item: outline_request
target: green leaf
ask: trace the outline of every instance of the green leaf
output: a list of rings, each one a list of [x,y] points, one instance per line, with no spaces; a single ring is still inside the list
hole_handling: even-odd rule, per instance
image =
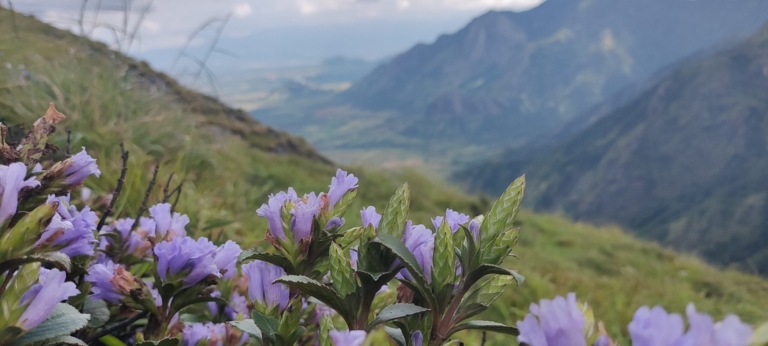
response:
[[[354,242],[361,238],[362,235],[366,228],[360,227],[355,227],[348,230],[339,238],[335,241],[344,249],[349,248]]]
[[[278,330],[278,326],[279,322],[275,319],[271,317],[267,317],[257,310],[252,313],[252,318],[254,322],[258,327],[264,336],[270,340],[274,340],[274,336]]]
[[[449,331],[448,335],[451,335],[459,331],[464,330],[479,330],[488,331],[507,334],[516,336],[519,335],[519,331],[517,328],[505,325],[500,323],[489,321],[475,320],[456,326]]]
[[[58,203],[54,202],[41,205],[25,216],[11,229],[6,231],[0,238],[0,262],[1,262],[27,254],[37,240],[37,238],[47,226],[57,209]]]
[[[168,338],[158,341],[145,341],[138,343],[134,344],[134,346],[177,346],[180,344],[180,340],[177,338]]]
[[[392,305],[388,306],[381,311],[374,320],[370,322],[366,329],[369,331],[374,327],[381,324],[398,319],[423,313],[430,310],[413,304],[399,303]]]
[[[335,217],[343,217],[349,207],[355,199],[359,190],[355,187],[354,189],[347,191],[338,202],[334,205],[332,209],[328,211],[326,222],[329,221]]]
[[[111,335],[107,335],[100,338],[99,339],[100,342],[107,346],[127,346],[125,343],[115,337]]]
[[[332,340],[329,335],[330,331],[334,330],[333,323],[331,317],[326,315],[322,317],[320,324],[319,346],[334,346]]]
[[[408,346],[408,342],[407,342],[403,333],[399,328],[395,328],[387,326],[385,326],[385,330],[388,334],[395,342],[398,346]]]
[[[248,334],[252,337],[258,340],[262,340],[262,333],[260,328],[255,324],[254,320],[250,319],[245,319],[247,320],[229,322],[229,324]]]
[[[101,327],[109,321],[110,317],[110,312],[105,301],[93,299],[89,297],[87,297],[83,306],[83,312],[91,315],[88,325],[89,327],[94,328]]]
[[[50,252],[52,253],[36,254],[9,260],[0,264],[0,268],[10,268],[19,266],[25,264],[39,262],[50,264],[63,271],[71,272],[72,264],[70,258],[66,255],[60,252]]]
[[[279,266],[289,274],[294,273],[295,270],[290,260],[280,255],[260,251],[253,249],[249,249],[251,250],[246,250],[241,253],[238,259],[238,262],[242,263],[249,260],[259,260]]]
[[[383,245],[399,258],[401,262],[410,273],[414,279],[414,288],[416,288],[417,293],[427,300],[432,308],[436,307],[437,302],[435,297],[430,289],[424,273],[414,256],[405,246],[402,241],[388,234],[381,234],[371,241],[372,242]]]
[[[54,309],[52,313],[39,325],[35,327],[14,341],[10,346],[21,346],[47,340],[56,337],[70,334],[86,326],[90,317],[90,315],[80,313],[76,308],[64,303],[59,303]]]
[[[510,255],[512,249],[517,242],[519,234],[519,228],[514,228],[505,232],[495,240],[487,254],[485,263],[500,265],[506,257]]]
[[[482,223],[480,232],[481,238],[481,249],[484,250],[490,246],[501,233],[511,228],[516,217],[524,194],[525,184],[525,176],[521,176],[514,181],[494,204]]]
[[[457,322],[461,321],[476,315],[484,311],[497,299],[501,296],[505,290],[516,278],[506,275],[495,275],[494,277],[480,285],[472,288],[463,299],[454,319]]]
[[[467,275],[466,280],[466,285],[470,287],[485,276],[493,274],[502,275],[506,275],[511,276],[517,281],[518,285],[522,284],[525,278],[513,270],[509,270],[505,268],[494,265],[486,264],[482,264],[476,269]]]
[[[404,232],[410,204],[410,190],[408,184],[406,183],[399,188],[391,198],[382,215],[379,227],[379,233],[391,235],[397,238],[401,238]]]
[[[69,345],[88,346],[85,342],[77,338],[67,335],[63,336],[59,336],[48,340],[43,343],[42,346],[50,346],[66,344]]]
[[[330,249],[330,254],[331,266],[330,275],[334,289],[341,297],[345,297],[350,294],[357,291],[358,286],[354,277],[354,272],[349,259],[339,245],[332,243]]]
[[[442,290],[443,286],[450,285],[452,291],[456,273],[453,240],[453,233],[444,219],[437,231],[435,242],[433,255],[432,286],[436,291]]]
[[[276,283],[282,283],[298,289],[304,293],[317,299],[333,309],[337,312],[349,323],[355,318],[351,315],[346,302],[334,290],[310,278],[304,276],[288,275],[275,280]]]
[[[10,281],[0,301],[0,325],[12,325],[16,323],[26,309],[21,304],[21,299],[26,292],[38,282],[40,263],[30,263],[20,267]],[[0,334],[0,342],[5,335]]]

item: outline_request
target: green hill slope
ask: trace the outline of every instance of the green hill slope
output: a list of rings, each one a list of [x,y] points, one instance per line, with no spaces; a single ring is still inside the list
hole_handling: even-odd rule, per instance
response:
[[[124,141],[131,154],[127,181],[129,194],[122,196],[118,208],[132,212],[140,204],[143,186],[147,184],[155,162],[161,162],[160,181],[163,185],[171,172],[175,172],[174,183],[185,181],[179,209],[193,219],[187,229],[219,239],[235,238],[246,246],[256,246],[263,236],[267,224],[256,217],[254,210],[266,200],[267,193],[293,186],[300,192],[326,189],[335,167],[314,155],[310,147],[294,151],[253,144],[278,142],[262,134],[253,139],[222,126],[212,125],[211,115],[189,105],[211,99],[179,88],[188,98],[180,98],[177,91],[147,86],[146,79],[163,77],[144,67],[143,75],[126,72],[138,63],[120,55],[107,52],[104,47],[46,26],[30,18],[16,17],[22,35],[16,39],[6,19],[10,12],[0,10],[0,62],[12,64],[11,68],[0,69],[0,115],[4,122],[29,124],[46,109],[48,101],[53,101],[68,118],[60,127],[72,131],[73,147],[85,146],[97,158],[103,173],[102,178],[88,182],[96,193],[112,192],[119,168],[119,143]],[[517,250],[520,260],[510,260],[509,266],[519,269],[528,279],[523,286],[509,292],[491,312],[493,318],[512,323],[521,317],[530,302],[574,290],[594,306],[613,334],[619,335],[638,305],[659,303],[680,312],[687,301],[694,301],[703,310],[719,316],[734,311],[753,324],[768,319],[768,312],[761,308],[768,304],[768,283],[759,278],[730,271],[720,271],[695,260],[634,239],[615,229],[599,229],[551,216],[523,212],[520,217],[522,236]],[[381,208],[397,185],[407,180],[411,185],[413,198],[411,218],[424,224],[449,207],[471,214],[483,212],[490,206],[487,199],[463,194],[433,178],[409,172],[392,172],[352,169],[360,178],[361,191],[355,209],[371,204]],[[510,341],[494,335],[489,345],[508,345]],[[56,143],[65,143],[64,131],[59,132]],[[359,222],[358,215],[349,214],[348,223]],[[151,199],[156,202],[161,195],[158,188]],[[237,112],[221,105],[222,113]]]
[[[501,160],[487,168],[486,172],[528,173],[532,183],[528,202],[539,209],[562,211],[579,219],[600,222],[616,222],[636,231],[640,235],[680,249],[697,253],[717,263],[727,265],[732,264],[751,272],[768,273],[768,243],[765,236],[768,231],[768,120],[768,24],[751,38],[734,47],[704,58],[689,61],[669,74],[643,95],[615,109],[580,134],[533,162]],[[495,174],[470,174],[476,185],[492,189],[500,177]]]

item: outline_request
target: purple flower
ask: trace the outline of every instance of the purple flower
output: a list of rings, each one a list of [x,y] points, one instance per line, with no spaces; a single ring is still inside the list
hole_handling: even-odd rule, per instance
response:
[[[195,324],[185,326],[182,332],[183,342],[184,346],[194,346],[203,341],[208,346],[222,346],[227,336],[227,329],[225,324],[204,323],[193,323]]]
[[[406,225],[405,231],[402,239],[405,245],[413,254],[424,273],[428,282],[431,282],[435,237],[433,233],[423,225],[412,225],[412,221],[409,220]],[[409,280],[413,279],[407,269],[403,269],[398,275]]]
[[[48,250],[61,252],[71,257],[82,255],[90,256],[94,254],[94,247],[97,242],[94,236],[93,231],[95,230],[98,219],[97,215],[87,206],[80,211],[74,206],[69,206],[69,196],[56,197],[50,194],[47,201],[48,203],[59,202],[57,212],[50,223],[42,233],[40,239],[36,242],[35,246]]]
[[[34,177],[24,180],[27,172],[26,166],[22,163],[12,163],[10,166],[0,165],[0,224],[4,223],[7,219],[15,214],[18,206],[19,192],[26,187],[36,187],[41,184]]]
[[[478,241],[480,237],[480,227],[481,225],[479,221],[475,219],[474,219],[470,221],[469,225],[469,229],[470,233],[475,240],[476,241]]]
[[[412,345],[415,346],[422,346],[423,342],[423,335],[421,331],[415,331],[411,336]]]
[[[586,318],[580,310],[574,293],[569,293],[566,298],[559,296],[552,300],[541,300],[539,304],[531,304],[530,309],[531,313],[526,316],[523,321],[517,323],[520,334],[517,340],[531,346],[557,346],[561,345],[578,346],[587,346],[584,334],[584,327],[586,323]]]
[[[17,322],[16,326],[24,330],[30,330],[45,320],[52,312],[58,303],[80,293],[73,282],[65,282],[67,274],[56,269],[49,270],[45,269],[40,269],[38,283],[31,287],[21,298],[20,305],[27,305],[26,309]]]
[[[358,178],[351,174],[349,174],[345,171],[338,169],[334,178],[332,178],[331,183],[329,187],[329,191],[328,195],[329,199],[330,207],[332,207],[349,191],[358,187]]]
[[[296,202],[299,200],[294,189],[289,187],[288,192],[281,192],[269,196],[268,202],[262,205],[257,211],[257,215],[266,218],[268,222],[270,231],[273,236],[280,239],[286,239],[283,227],[282,210],[286,201]]]
[[[96,263],[89,268],[88,273],[85,277],[85,280],[93,284],[92,291],[94,299],[102,299],[112,303],[119,303],[122,298],[130,294],[130,290],[136,287],[133,275],[122,266],[116,264],[111,261],[102,264]]]
[[[382,216],[376,212],[375,207],[369,206],[361,211],[362,226],[367,227],[370,225],[374,227],[374,229],[378,229],[379,224]]]
[[[154,248],[154,253],[157,259],[157,270],[160,277],[164,282],[174,282],[181,279],[185,288],[196,284],[209,276],[221,277],[220,270],[213,261],[217,251],[215,245],[206,238],[200,238],[196,241],[189,237],[177,237],[169,241],[164,241],[158,244]]]
[[[336,311],[329,307],[325,305],[321,304],[315,304],[313,319],[313,323],[317,324],[321,322],[322,318],[325,316],[332,316],[337,313],[336,312]]]
[[[606,335],[600,335],[596,340],[594,344],[594,346],[611,346],[611,338]]]
[[[64,173],[64,183],[70,185],[80,185],[88,176],[93,175],[99,177],[101,173],[96,163],[96,160],[87,154],[86,149],[82,147],[82,151],[78,153],[69,159],[68,158],[69,164]]]
[[[229,279],[235,276],[237,272],[236,265],[237,260],[242,251],[239,245],[231,240],[217,248],[214,258],[214,263],[219,269],[224,271],[223,276],[224,279]]]
[[[684,329],[684,323],[682,317],[678,314],[669,314],[661,307],[657,306],[652,309],[644,306],[638,309],[635,313],[631,322],[628,326],[628,330],[634,346],[670,346],[683,335]]]
[[[241,295],[237,292],[233,292],[231,299],[229,301],[229,305],[225,309],[225,315],[231,320],[236,320],[240,319],[244,316],[250,316],[250,311],[248,307],[248,303],[246,297]]]
[[[161,204],[158,204],[149,208],[149,212],[154,220],[156,226],[155,231],[156,237],[158,241],[167,240],[171,240],[177,237],[185,237],[186,235],[185,227],[190,221],[188,217],[179,213],[171,213],[171,204],[165,203]]]
[[[367,335],[365,331],[359,330],[351,330],[353,331],[345,330],[344,331],[330,330],[329,334],[335,346],[358,346],[362,345]]]
[[[314,193],[310,193],[301,200],[294,203],[294,209],[292,210],[293,218],[291,224],[295,243],[299,243],[302,239],[308,239],[311,235],[312,227],[315,216],[318,214],[320,207],[320,200]]]
[[[435,229],[439,229],[440,226],[444,219],[445,219],[452,232],[456,233],[455,232],[459,229],[460,225],[467,223],[469,220],[469,216],[455,211],[451,209],[447,209],[445,217],[439,216],[435,217],[432,221]]]
[[[283,269],[270,263],[256,260],[242,266],[243,273],[248,279],[248,296],[252,302],[260,304],[270,309],[278,305],[281,311],[287,307],[289,298],[289,290],[281,284],[273,282],[279,278],[286,275]]]
[[[134,230],[131,229],[135,222],[133,218],[125,218],[117,220],[104,231],[107,233],[118,233],[122,242],[122,247],[126,254],[130,254],[139,258],[143,258],[149,254],[149,250],[152,248],[152,244],[147,238],[154,235],[154,221],[148,218],[142,217],[139,223],[140,225],[138,229]],[[116,242],[111,237],[101,236],[99,249],[106,250],[108,245],[115,246]],[[149,225],[151,229],[145,229]]]
[[[344,225],[345,221],[343,218],[335,217],[334,217],[325,225],[324,230],[329,230],[331,229],[340,227]]]
[[[750,326],[741,322],[737,316],[733,315],[727,316],[722,322],[715,324],[713,320],[709,315],[697,312],[694,305],[692,303],[687,306],[686,311],[690,327],[687,333],[681,338],[675,342],[674,346],[747,346],[752,335],[752,330]]]
[[[41,173],[44,171],[43,167],[39,162],[35,164],[31,172],[32,173],[34,174]]]

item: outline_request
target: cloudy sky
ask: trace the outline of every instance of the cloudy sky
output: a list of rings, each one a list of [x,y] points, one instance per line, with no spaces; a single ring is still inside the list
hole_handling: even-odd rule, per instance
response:
[[[146,59],[161,68],[170,63],[191,34],[205,22],[218,18],[230,18],[222,33],[220,44],[222,54],[241,63],[260,64],[284,64],[309,62],[340,55],[372,60],[386,58],[402,51],[419,42],[431,42],[440,34],[456,31],[474,17],[492,9],[520,11],[534,7],[544,0],[153,0],[16,0],[12,0],[16,9],[36,16],[57,26],[79,32],[81,17],[83,30],[92,37],[116,46],[116,41],[123,41],[123,49],[127,49],[126,40],[120,39],[125,22],[132,31],[138,22],[140,30],[130,47],[130,53]],[[215,35],[214,24],[192,41],[192,46],[203,47]],[[227,63],[227,58],[219,58],[221,63]],[[130,11],[126,18],[126,3]]]

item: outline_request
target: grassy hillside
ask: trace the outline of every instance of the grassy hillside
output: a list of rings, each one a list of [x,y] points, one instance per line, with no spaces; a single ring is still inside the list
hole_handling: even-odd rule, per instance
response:
[[[55,101],[60,110],[69,117],[61,127],[72,131],[73,147],[86,146],[98,160],[103,172],[102,178],[88,182],[97,193],[110,192],[114,187],[119,165],[119,143],[124,142],[131,153],[127,191],[118,206],[127,212],[137,208],[155,162],[162,162],[159,181],[164,184],[170,173],[175,171],[174,183],[185,181],[179,208],[193,219],[189,229],[198,234],[239,240],[245,246],[257,246],[267,224],[257,218],[254,211],[265,199],[267,193],[293,186],[301,192],[326,189],[335,167],[313,154],[310,147],[294,151],[271,149],[267,135],[261,133],[254,138],[232,130],[243,124],[255,124],[246,119],[226,118],[234,124],[232,128],[216,125],[211,118],[218,115],[190,107],[190,103],[214,101],[176,86],[177,91],[147,86],[147,79],[163,78],[143,66],[143,75],[128,72],[136,63],[118,54],[105,53],[105,48],[41,24],[32,19],[16,16],[21,37],[15,38],[8,22],[9,11],[0,11],[0,62],[12,64],[11,68],[0,69],[0,116],[4,122],[29,124],[46,109],[48,101]],[[513,323],[524,314],[530,302],[570,291],[591,302],[614,334],[619,335],[637,305],[659,303],[680,312],[688,300],[696,302],[701,309],[719,316],[734,311],[753,324],[768,319],[768,312],[761,308],[768,304],[768,283],[756,277],[713,269],[697,261],[631,238],[617,229],[598,229],[552,216],[523,212],[520,217],[522,236],[517,252],[521,259],[509,261],[509,266],[519,269],[528,279],[522,287],[509,291],[490,313],[491,318]],[[412,218],[421,224],[450,207],[471,214],[481,213],[489,207],[488,199],[463,194],[433,178],[409,172],[388,172],[352,168],[361,178],[361,192],[354,210],[369,203],[381,208],[398,185],[407,180],[413,189]],[[500,336],[492,336],[489,345],[509,345]],[[63,145],[66,135],[60,130],[57,143]],[[348,222],[358,222],[358,216],[351,214]],[[225,115],[236,111],[220,106]],[[157,190],[152,200],[160,199]]]
[[[750,272],[768,273],[768,242],[765,236],[768,231],[768,187],[768,93],[768,24],[753,36],[737,45],[711,55],[688,61],[672,71],[646,92],[609,112],[593,125],[549,152],[534,160],[500,160],[479,174],[466,173],[477,185],[500,191],[499,181],[505,179],[495,172],[512,175],[525,173],[530,176],[529,204],[541,210],[560,211],[584,221],[620,223],[640,235],[683,250],[696,253],[718,264],[733,265]]]

